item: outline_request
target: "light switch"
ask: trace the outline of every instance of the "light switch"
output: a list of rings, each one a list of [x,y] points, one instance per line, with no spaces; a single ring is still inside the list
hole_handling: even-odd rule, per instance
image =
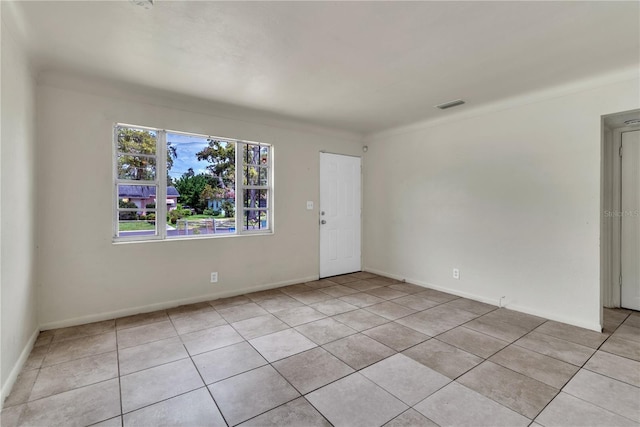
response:
[[[307,210],[313,210],[314,205],[313,201],[307,201],[306,206]]]

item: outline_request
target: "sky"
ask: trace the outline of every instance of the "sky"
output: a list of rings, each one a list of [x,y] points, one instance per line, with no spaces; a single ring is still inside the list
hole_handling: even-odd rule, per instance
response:
[[[176,146],[177,152],[177,158],[174,159],[173,166],[169,173],[173,179],[181,177],[189,168],[193,168],[195,174],[204,173],[210,162],[197,160],[196,153],[200,151],[208,145],[206,137],[200,137],[188,135],[167,133],[167,141]]]

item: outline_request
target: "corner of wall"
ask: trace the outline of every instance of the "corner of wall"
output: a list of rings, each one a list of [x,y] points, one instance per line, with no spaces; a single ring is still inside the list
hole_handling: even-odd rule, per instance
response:
[[[0,79],[2,88],[0,103],[0,163],[0,239],[1,253],[0,280],[1,330],[0,376],[2,404],[9,393],[30,353],[39,331],[37,308],[36,263],[36,179],[35,175],[36,135],[36,94],[34,70],[23,43],[17,23],[11,20],[18,19],[13,5],[2,2],[0,9],[1,56]]]
[[[38,337],[40,331],[40,327],[36,327],[26,344],[23,348],[18,359],[11,370],[3,384],[0,393],[0,410],[4,407],[5,400],[9,395],[31,352]]]

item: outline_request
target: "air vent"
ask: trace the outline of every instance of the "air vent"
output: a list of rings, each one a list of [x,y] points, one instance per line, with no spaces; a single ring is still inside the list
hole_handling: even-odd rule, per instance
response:
[[[625,125],[630,126],[636,126],[640,125],[640,119],[633,119],[629,120],[626,120],[624,123]]]
[[[455,100],[440,104],[435,106],[435,107],[440,109],[443,110],[465,104],[465,101],[461,100],[462,99],[458,99],[456,100]]]

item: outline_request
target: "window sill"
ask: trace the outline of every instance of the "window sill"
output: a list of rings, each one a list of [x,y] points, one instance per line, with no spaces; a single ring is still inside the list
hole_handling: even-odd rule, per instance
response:
[[[149,239],[139,240],[123,238],[112,238],[112,245],[120,245],[152,243],[181,241],[187,241],[217,239],[242,238],[244,237],[271,236],[275,234],[273,230],[259,232],[222,235],[206,235],[198,236],[178,237],[163,239]]]

